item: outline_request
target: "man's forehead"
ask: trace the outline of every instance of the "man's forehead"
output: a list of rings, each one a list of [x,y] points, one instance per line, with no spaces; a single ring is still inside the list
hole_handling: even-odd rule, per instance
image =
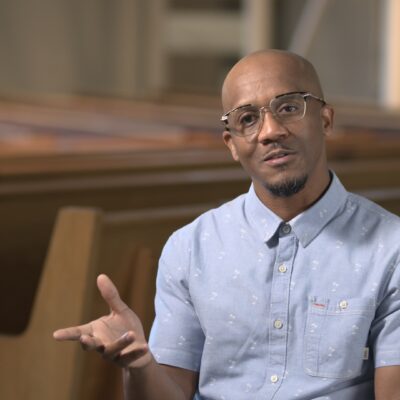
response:
[[[307,90],[308,85],[301,74],[296,73],[296,71],[285,68],[273,68],[267,69],[254,67],[256,68],[247,68],[236,72],[226,83],[225,89],[223,93],[223,101],[225,107],[232,108],[245,103],[251,103],[264,102],[278,95],[289,92]]]
[[[318,78],[311,64],[302,58],[287,52],[283,52],[267,51],[269,52],[256,53],[244,58],[235,65],[228,74],[223,86],[222,97],[223,106],[225,111],[245,103],[262,102],[275,96],[284,93],[294,91],[313,91],[317,96],[321,94]]]

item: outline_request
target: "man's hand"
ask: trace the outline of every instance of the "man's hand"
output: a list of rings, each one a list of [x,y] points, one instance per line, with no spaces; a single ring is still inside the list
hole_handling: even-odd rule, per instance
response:
[[[93,321],[84,325],[57,330],[53,335],[56,340],[72,340],[79,341],[85,350],[95,350],[102,354],[104,358],[115,363],[124,369],[124,391],[126,399],[167,400],[188,400],[193,398],[198,382],[198,373],[180,368],[158,364],[152,356],[145,338],[142,325],[136,314],[122,301],[116,288],[109,278],[105,275],[100,275],[97,280],[99,291],[111,310],[110,314]]]
[[[110,279],[105,275],[99,275],[97,279],[97,286],[103,298],[109,306],[111,311],[109,315],[100,318],[84,325],[62,329],[55,331],[53,335],[56,340],[79,340],[84,350],[95,350],[102,354],[104,358],[113,362],[124,368],[141,368],[151,363],[152,357],[146,341],[141,322],[135,313],[122,301],[116,288]]]

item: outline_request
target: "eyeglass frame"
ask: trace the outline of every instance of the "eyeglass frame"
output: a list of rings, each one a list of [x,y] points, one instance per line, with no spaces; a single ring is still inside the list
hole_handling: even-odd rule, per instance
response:
[[[313,98],[318,101],[322,103],[322,108],[327,104],[324,99],[315,95],[310,92],[300,91],[292,91],[294,92],[289,92],[278,95],[274,97],[269,101],[269,105],[259,107],[251,103],[242,105],[234,108],[228,111],[221,116],[220,120],[225,126],[226,130],[230,132],[232,130],[228,126],[228,118],[229,114],[242,108],[251,106],[253,107],[257,107],[260,114],[264,109],[268,108],[272,115],[276,118],[275,113],[271,111],[271,102],[279,98],[284,96],[298,94],[302,96],[305,104],[304,108],[304,112],[301,118],[297,120],[293,121],[294,122],[298,121],[304,118],[307,110],[307,106],[306,99],[309,97]],[[242,137],[246,136],[250,136],[251,134],[248,135],[236,134],[236,136]],[[234,134],[235,130],[233,129]],[[279,117],[277,120],[279,121]]]

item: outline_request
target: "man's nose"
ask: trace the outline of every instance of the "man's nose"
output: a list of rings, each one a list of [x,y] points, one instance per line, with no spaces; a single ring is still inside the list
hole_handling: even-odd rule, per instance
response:
[[[262,112],[261,118],[258,135],[258,140],[262,142],[265,141],[275,141],[282,138],[283,136],[287,136],[288,132],[286,128],[274,115],[269,109],[263,109]]]

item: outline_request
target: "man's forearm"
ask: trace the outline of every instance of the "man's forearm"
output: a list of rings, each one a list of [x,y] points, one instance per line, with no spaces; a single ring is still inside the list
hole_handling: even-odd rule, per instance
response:
[[[185,393],[183,388],[169,375],[167,371],[152,358],[152,360],[149,364],[142,368],[129,369],[129,368],[124,369],[123,375],[124,387],[124,396],[125,400],[188,400],[189,396]]]
[[[386,367],[380,367],[375,369],[375,400],[400,400],[400,366],[388,366]]]

